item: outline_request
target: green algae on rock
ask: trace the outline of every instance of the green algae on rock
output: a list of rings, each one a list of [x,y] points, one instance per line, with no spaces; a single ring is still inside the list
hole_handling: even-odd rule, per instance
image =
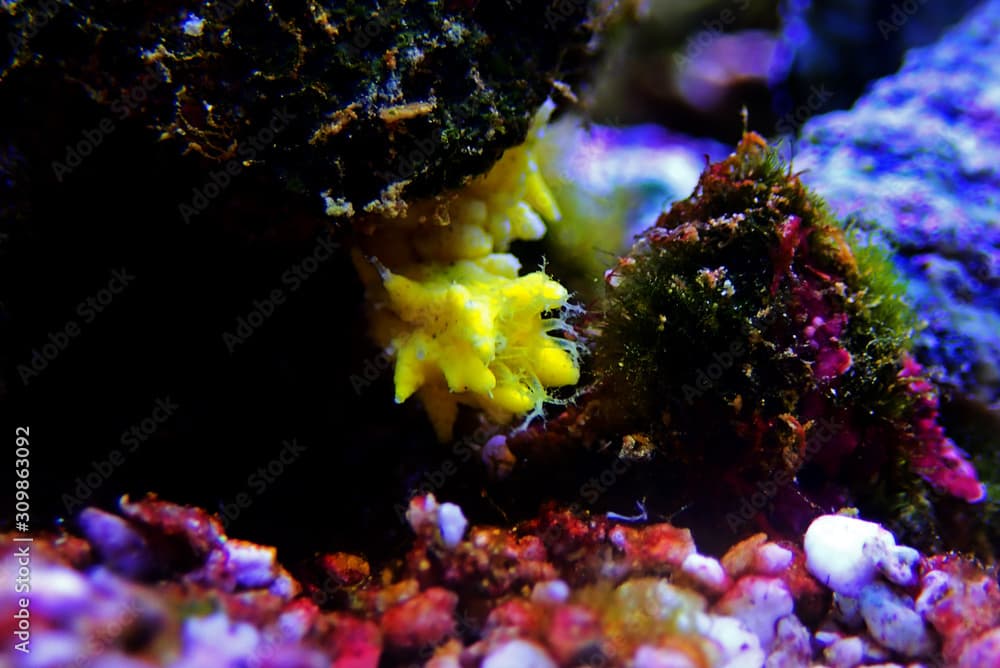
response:
[[[253,3],[240,1],[168,3],[102,3],[80,0],[65,4],[32,0],[7,3],[0,10],[0,24],[11,37],[0,50],[0,83],[14,71],[37,68],[82,85],[96,100],[111,104],[147,73],[157,81],[136,103],[149,127],[216,166],[236,159],[244,168],[263,163],[275,178],[292,190],[324,196],[328,212],[334,215],[399,208],[403,195],[432,195],[487,170],[507,148],[523,142],[533,114],[560,80],[573,80],[563,64],[580,60],[592,35],[590,0],[532,2],[374,1]],[[266,132],[278,113],[295,120],[279,134]]]
[[[907,540],[938,526],[935,499],[950,497],[976,503],[984,493],[973,469],[937,424],[936,394],[906,351],[916,323],[885,249],[861,243],[849,227],[839,223],[757,134],[748,133],[732,156],[706,168],[692,197],[672,205],[606,276],[607,291],[603,312],[595,317],[594,386],[578,408],[559,417],[540,438],[542,443],[561,440],[620,444],[619,458],[651,460],[675,500],[696,502],[702,515],[718,512],[734,531],[748,530],[753,523],[797,531],[818,512],[856,503],[883,521],[896,521]]]
[[[734,156],[707,169],[694,196],[673,206],[607,276],[608,296],[597,355],[598,373],[636,418],[648,423],[660,442],[698,437],[722,426],[702,423],[698,413],[704,410],[760,413],[767,420],[791,413],[810,393],[823,392],[834,379],[843,378],[838,392],[831,393],[836,405],[865,401],[880,413],[898,414],[902,407],[880,405],[897,400],[882,393],[898,369],[899,352],[904,349],[912,323],[879,253],[873,249],[860,256],[852,253],[847,235],[755,135],[747,135]],[[788,424],[777,429],[794,445],[800,440],[805,426]],[[880,286],[863,284],[876,275]],[[880,287],[882,295],[869,294]]]

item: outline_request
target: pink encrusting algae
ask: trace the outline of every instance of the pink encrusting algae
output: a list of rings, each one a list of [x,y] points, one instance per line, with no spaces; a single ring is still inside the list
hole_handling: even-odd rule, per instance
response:
[[[939,489],[971,503],[982,501],[986,495],[985,486],[979,481],[976,471],[965,455],[945,433],[939,422],[939,399],[937,390],[923,374],[923,368],[910,355],[906,355],[898,377],[916,398],[911,437],[914,443],[911,450],[910,463],[923,478]]]

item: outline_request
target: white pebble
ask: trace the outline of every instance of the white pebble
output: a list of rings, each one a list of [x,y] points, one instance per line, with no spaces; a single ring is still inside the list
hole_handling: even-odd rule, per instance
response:
[[[776,637],[773,649],[765,664],[765,668],[797,668],[808,664],[812,656],[812,650],[809,631],[793,613],[778,620]]]
[[[698,668],[698,666],[689,655],[679,650],[642,645],[637,650],[632,663],[634,668]]]
[[[715,641],[722,651],[721,664],[722,668],[760,668],[764,663],[766,654],[761,647],[758,637],[753,633],[739,619],[718,615],[704,615],[704,625],[700,630],[701,634]]]
[[[540,582],[535,584],[531,594],[531,600],[535,602],[542,603],[556,604],[565,602],[569,599],[570,589],[567,583],[562,580],[550,580],[552,581]]]
[[[769,575],[776,575],[784,571],[791,565],[794,556],[791,551],[776,544],[777,543],[768,542],[758,547],[754,556],[754,570],[759,573]]]
[[[448,548],[456,548],[461,542],[468,524],[468,522],[459,506],[452,503],[445,503],[440,506],[438,516],[439,529],[444,543]]]
[[[31,611],[59,618],[65,615],[74,616],[87,609],[95,595],[85,577],[77,571],[61,566],[44,563],[32,564],[34,569],[30,592],[37,595],[31,599]],[[10,576],[10,583],[14,581],[14,568],[17,564],[15,559],[11,558],[6,562],[13,567],[8,571],[0,571],[0,575]],[[11,587],[9,591],[13,592],[15,588]]]
[[[287,601],[301,593],[301,585],[286,571],[279,567],[278,572],[275,578],[268,587],[268,591],[272,594]]]
[[[825,649],[824,654],[825,660],[829,663],[832,668],[853,668],[861,663],[864,656],[864,643],[859,637],[847,637],[837,641]]]
[[[608,534],[608,538],[611,543],[620,550],[624,550],[627,544],[627,540],[625,530],[620,526],[615,526]]]
[[[863,618],[870,633],[874,639],[885,647],[909,657],[925,656],[933,650],[934,642],[920,615],[914,610],[912,600],[896,593],[886,584],[879,582],[865,587],[859,598]]]
[[[81,666],[89,665],[93,660],[94,656],[89,654],[87,645],[92,644],[98,650],[104,650],[104,647],[93,641],[88,642],[84,633],[49,629],[44,629],[43,641],[32,643],[28,646],[30,650],[29,657],[24,658],[18,665],[24,668],[42,668],[52,666],[73,666],[75,661],[76,665]],[[117,639],[109,635],[108,643]],[[12,665],[5,662],[3,665]]]
[[[253,625],[243,622],[231,622],[224,612],[217,612],[211,615],[203,617],[189,617],[184,621],[182,631],[182,642],[186,662],[182,661],[180,665],[191,666],[198,665],[198,660],[193,658],[202,654],[216,652],[220,661],[225,657],[239,659],[251,656],[257,647],[261,637]]]
[[[717,604],[715,612],[732,616],[743,622],[759,639],[761,647],[766,651],[770,649],[775,635],[775,627],[778,619],[793,612],[794,601],[785,584],[779,579],[760,576],[744,576],[736,584]]]
[[[914,567],[918,565],[920,558],[919,552],[909,546],[887,546],[881,540],[865,544],[865,553],[872,561],[878,570],[890,581],[901,586],[914,586],[917,582],[917,573]]]
[[[717,592],[725,591],[731,583],[722,565],[717,559],[696,553],[692,553],[685,558],[681,565],[681,571],[703,586]]]
[[[249,589],[267,587],[275,580],[277,567],[276,562],[276,549],[272,547],[261,546],[244,540],[232,539],[227,539],[224,548],[227,558],[227,564],[233,569],[237,586]]]
[[[895,541],[892,534],[878,524],[840,515],[825,515],[814,520],[805,534],[804,545],[806,556],[806,567],[813,576],[835,592],[846,596],[857,597],[864,587],[874,581],[879,571],[874,559],[880,556],[887,558],[893,551]]]
[[[490,653],[482,663],[482,668],[557,668],[557,665],[541,647],[531,642],[520,640],[514,640],[505,644],[498,649]]]
[[[822,649],[831,646],[845,636],[841,633],[836,631],[826,630],[817,630],[814,635],[814,639],[818,647]]]

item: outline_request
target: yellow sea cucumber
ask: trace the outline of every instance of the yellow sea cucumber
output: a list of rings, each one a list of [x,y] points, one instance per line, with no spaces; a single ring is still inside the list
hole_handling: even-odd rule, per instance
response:
[[[520,262],[505,251],[514,239],[538,240],[545,234],[545,221],[559,220],[560,214],[553,197],[539,171],[531,150],[552,110],[549,104],[540,111],[526,143],[507,152],[489,173],[450,193],[409,206],[404,217],[375,223],[355,254],[355,263],[367,288],[373,337],[395,357],[395,400],[400,403],[415,395],[422,401],[440,440],[450,439],[460,403],[481,409],[494,422],[506,422],[517,415],[536,416],[551,397],[546,388],[576,384],[579,379],[579,350],[571,337],[552,336],[553,332],[571,333],[567,317],[573,310],[567,290],[540,270],[519,277]]]

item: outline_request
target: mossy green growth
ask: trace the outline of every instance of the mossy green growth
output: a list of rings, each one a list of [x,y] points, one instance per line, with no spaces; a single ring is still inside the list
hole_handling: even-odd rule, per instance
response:
[[[911,428],[916,412],[935,420],[933,406],[922,404],[903,365],[918,320],[903,299],[903,286],[888,249],[866,242],[850,223],[841,223],[759,136],[747,133],[732,156],[706,168],[692,197],[675,204],[606,275],[607,291],[595,356],[597,382],[586,414],[602,416],[593,429],[624,435],[620,456],[654,458],[672,463],[691,498],[715,496],[723,508],[779,479],[768,506],[794,495],[814,512],[819,501],[832,505],[855,501],[878,517],[903,519],[914,528],[932,524],[928,461],[937,462],[923,451],[925,436]],[[923,454],[924,469],[908,465],[916,452]],[[910,503],[899,508],[901,493]]]
[[[849,219],[845,224],[846,237],[856,268],[853,288],[858,292],[858,299],[847,302],[851,315],[845,341],[860,366],[869,370],[868,374],[851,376],[854,386],[849,388],[860,400],[872,397],[894,383],[899,369],[900,352],[910,352],[914,334],[920,327],[919,319],[905,300],[905,284],[894,263],[891,249],[864,238],[853,220]],[[891,396],[883,396],[886,415],[899,418],[905,409],[906,401],[898,402]]]
[[[804,398],[817,393],[837,407],[866,402],[876,414],[898,415],[898,397],[885,391],[893,384],[902,351],[906,350],[916,319],[901,298],[900,282],[886,250],[862,243],[830,214],[823,201],[805,188],[774,151],[754,135],[747,135],[734,156],[706,170],[693,197],[672,207],[607,277],[608,296],[598,356],[599,375],[616,390],[628,412],[671,441],[685,436],[686,415],[708,408],[770,419],[798,411]],[[817,333],[817,317],[825,328],[837,331]]]

